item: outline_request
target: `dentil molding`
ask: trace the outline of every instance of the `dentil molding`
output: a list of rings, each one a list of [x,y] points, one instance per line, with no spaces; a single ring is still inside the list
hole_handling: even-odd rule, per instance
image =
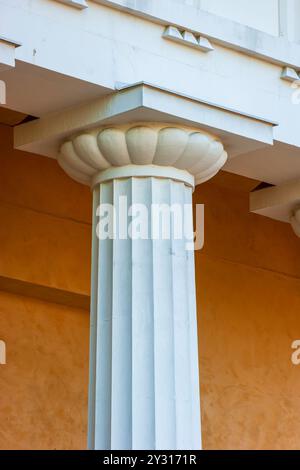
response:
[[[206,53],[215,50],[208,39],[199,35],[196,35],[189,31],[181,31],[177,28],[173,26],[168,26],[163,33],[163,37],[174,42],[180,43],[187,46],[192,47]]]

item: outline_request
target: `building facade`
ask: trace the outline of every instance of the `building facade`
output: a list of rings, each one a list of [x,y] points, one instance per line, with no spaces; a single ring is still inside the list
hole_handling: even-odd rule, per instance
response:
[[[299,449],[300,441],[297,388],[300,380],[298,349],[300,345],[299,299],[300,171],[300,71],[299,0],[238,1],[234,0],[0,0],[0,133],[1,137],[0,206],[0,385],[1,449]],[[168,229],[168,236],[154,235],[157,221]],[[193,221],[196,228],[196,243],[193,247]],[[170,212],[152,213],[157,206]]]

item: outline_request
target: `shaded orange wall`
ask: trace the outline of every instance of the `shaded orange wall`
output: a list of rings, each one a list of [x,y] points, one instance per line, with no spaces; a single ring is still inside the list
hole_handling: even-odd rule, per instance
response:
[[[0,276],[16,279],[48,288],[53,288],[81,295],[89,295],[90,277],[91,205],[91,196],[89,188],[76,183],[64,174],[55,160],[13,150],[12,130],[4,126],[0,126],[0,241]]]
[[[7,365],[0,367],[0,449],[86,449],[87,409],[88,357],[89,327],[88,312],[38,300],[28,297],[0,292],[0,336],[7,344]]]
[[[88,340],[89,320],[88,310],[90,274],[91,201],[90,190],[70,180],[53,160],[12,150],[12,134],[10,129],[1,126],[0,133],[0,337],[7,345],[7,365],[0,367],[0,449],[80,449],[86,446],[87,389],[88,383]],[[205,249],[196,253],[196,262],[203,434],[204,448],[209,449],[275,449],[300,448],[299,399],[297,391],[300,387],[300,369],[291,364],[291,341],[300,338],[300,241],[293,235],[290,226],[248,213],[248,196],[255,183],[244,178],[222,173],[195,191],[195,202],[205,203]]]
[[[202,415],[204,449],[300,449],[300,397],[297,391],[300,387],[300,368],[291,364],[291,342],[300,338],[300,243],[288,225],[248,213],[248,192],[254,182],[224,173],[196,190],[194,202],[205,203],[205,231],[206,241],[204,250],[196,253],[196,262]]]
[[[91,220],[91,197],[89,189],[73,182],[63,172],[53,160],[13,150],[12,129],[0,125],[0,339],[7,343],[7,364],[0,367],[0,449],[86,449],[89,335],[89,312],[81,307],[89,305]]]

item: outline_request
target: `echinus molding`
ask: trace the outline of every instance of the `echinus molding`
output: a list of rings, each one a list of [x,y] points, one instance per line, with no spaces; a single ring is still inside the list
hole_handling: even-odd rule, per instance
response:
[[[59,164],[70,177],[83,184],[93,186],[98,183],[112,179],[130,176],[161,176],[185,182],[187,185],[194,186],[194,177],[197,184],[203,183],[213,177],[223,166],[227,160],[227,154],[221,142],[212,135],[205,132],[183,127],[167,124],[138,123],[110,128],[102,128],[78,135],[63,144],[58,159]]]
[[[62,3],[67,5],[72,6],[75,8],[82,10],[89,7],[85,0],[56,0],[57,2]]]

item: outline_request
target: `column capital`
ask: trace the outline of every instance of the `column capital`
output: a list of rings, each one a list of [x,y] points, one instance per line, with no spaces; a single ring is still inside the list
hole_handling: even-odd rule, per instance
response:
[[[227,159],[227,154],[221,142],[213,135],[201,130],[174,124],[146,122],[148,123],[134,123],[110,127],[102,127],[75,135],[64,143],[61,147],[58,159],[59,164],[70,177],[81,183],[92,186],[96,184],[110,179],[134,176],[150,176],[170,178],[184,182],[191,186],[202,183],[213,177],[223,166]]]

